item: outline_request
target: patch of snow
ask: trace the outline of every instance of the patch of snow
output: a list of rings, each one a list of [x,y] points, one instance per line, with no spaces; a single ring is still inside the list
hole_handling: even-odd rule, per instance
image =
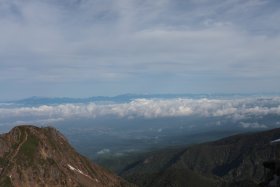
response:
[[[277,140],[274,140],[269,143],[274,144],[280,143],[280,139],[275,139]]]
[[[68,165],[68,166],[71,170],[75,171],[74,170],[76,169],[69,164]]]
[[[69,164],[68,165],[68,166],[71,170],[79,172],[80,174],[87,175],[85,174],[80,170],[75,168]]]
[[[73,171],[75,171],[91,179],[92,179],[90,176],[81,171],[82,170],[77,169],[69,164],[67,164],[69,168]],[[97,179],[96,178],[96,180],[97,180]]]

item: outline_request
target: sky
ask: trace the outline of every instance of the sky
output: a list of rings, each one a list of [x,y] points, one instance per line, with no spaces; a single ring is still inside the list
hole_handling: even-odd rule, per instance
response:
[[[126,93],[255,93],[280,92],[280,51],[280,0],[126,0],[0,0],[0,100],[6,100],[23,98],[33,96],[60,97],[86,97],[98,95],[110,96]]]

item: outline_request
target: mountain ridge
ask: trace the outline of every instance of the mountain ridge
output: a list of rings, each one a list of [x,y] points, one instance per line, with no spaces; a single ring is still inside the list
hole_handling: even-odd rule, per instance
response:
[[[173,154],[169,151],[164,151],[158,152],[136,162],[121,172],[121,176],[122,176],[129,181],[141,186],[162,187],[167,186],[243,186],[258,186],[264,179],[264,171],[263,162],[270,160],[280,160],[280,145],[271,145],[270,142],[280,137],[280,128],[276,128],[271,130],[253,133],[246,133],[232,136],[215,141],[195,145],[183,148],[173,150]],[[194,176],[189,178],[185,176]]]
[[[124,94],[112,96],[102,96],[80,97],[53,97],[35,96],[19,99],[0,101],[0,103],[11,103],[30,106],[33,105],[37,106],[38,105],[58,104],[73,103],[77,103],[100,102],[117,102],[115,103],[127,102],[132,101],[132,100],[141,98],[146,99],[151,99],[158,98],[162,99],[183,98],[191,98],[195,99],[210,98],[214,99],[219,98],[236,98],[252,96],[273,96],[276,94],[261,94],[253,93],[249,94],[241,93],[235,93],[231,94],[221,93],[210,94],[202,93],[195,94],[189,93],[181,93],[175,94]]]
[[[66,138],[57,130],[51,127],[47,127],[41,128],[29,125],[28,125],[14,127],[10,132],[0,136],[0,186],[42,186],[94,186],[98,187],[109,186],[120,186],[118,187],[134,186],[124,180],[101,167],[91,162],[86,158],[75,151],[69,144]]]

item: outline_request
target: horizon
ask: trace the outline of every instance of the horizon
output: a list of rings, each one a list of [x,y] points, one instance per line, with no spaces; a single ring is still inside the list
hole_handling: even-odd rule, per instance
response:
[[[174,96],[174,98],[178,96],[196,95],[215,96],[238,96],[236,95],[245,96],[280,96],[280,92],[227,92],[207,93],[193,93],[189,92],[191,93],[124,93],[113,95],[94,95],[82,97],[61,96],[51,96],[37,95],[25,96],[27,97],[14,98],[6,99],[0,98],[0,102],[4,103],[7,102],[19,101],[22,100],[35,98],[33,99],[88,99],[96,97],[102,97],[113,98],[123,96]]]

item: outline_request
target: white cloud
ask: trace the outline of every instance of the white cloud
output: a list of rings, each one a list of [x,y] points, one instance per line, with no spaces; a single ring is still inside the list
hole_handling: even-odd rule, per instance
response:
[[[111,152],[110,149],[103,149],[97,152],[98,155],[107,154]]]
[[[244,128],[268,128],[266,125],[257,123],[257,122],[252,123],[240,122],[240,125]]]
[[[274,97],[272,98],[254,98],[232,99],[136,99],[127,103],[103,104],[88,103],[82,104],[70,104],[52,105],[50,106],[44,105],[36,107],[9,107],[2,106],[0,109],[0,119],[4,120],[7,119],[28,119],[28,118],[40,120],[55,119],[62,119],[76,117],[87,117],[91,118],[106,117],[115,117],[131,119],[134,118],[155,118],[170,117],[189,116],[212,117],[225,117],[234,120],[239,120],[257,116],[258,117],[264,116],[269,114],[280,115],[280,97]],[[247,124],[243,124],[244,128]]]

